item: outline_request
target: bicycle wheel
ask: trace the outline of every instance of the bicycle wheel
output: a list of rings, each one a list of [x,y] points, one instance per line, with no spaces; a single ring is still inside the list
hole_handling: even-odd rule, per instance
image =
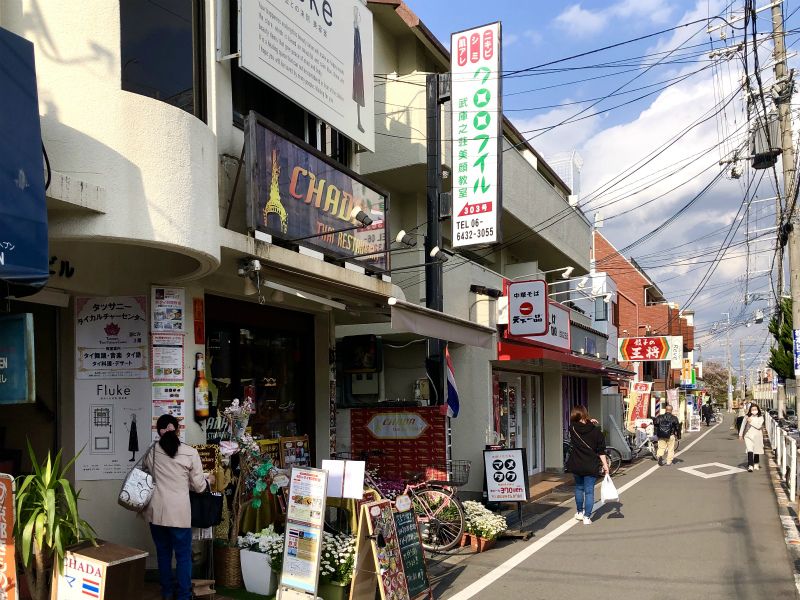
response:
[[[454,494],[448,490],[431,487],[424,487],[412,491],[412,504],[420,526],[423,548],[431,552],[443,552],[454,548],[460,541],[464,533],[465,517],[463,506]]]
[[[609,473],[612,477],[617,473],[621,465],[622,461],[622,456],[620,452],[615,448],[611,447],[606,447],[606,454],[609,466]]]

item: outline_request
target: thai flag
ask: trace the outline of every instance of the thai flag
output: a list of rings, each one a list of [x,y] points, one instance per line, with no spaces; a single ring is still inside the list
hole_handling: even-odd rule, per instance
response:
[[[100,584],[98,581],[83,578],[82,583],[82,589],[81,587],[82,594],[92,598],[99,598]]]
[[[449,353],[449,349],[446,345],[445,350],[445,354],[447,369],[447,416],[454,418],[458,416],[459,410],[459,398],[452,361]]]

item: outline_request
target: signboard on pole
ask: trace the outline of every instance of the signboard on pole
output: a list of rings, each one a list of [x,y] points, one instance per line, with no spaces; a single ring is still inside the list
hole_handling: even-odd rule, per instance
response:
[[[18,596],[17,576],[15,558],[15,540],[14,535],[15,517],[14,494],[14,479],[10,474],[0,473],[0,598],[8,600],[17,600]]]
[[[373,60],[373,14],[361,0],[320,0],[308,2],[285,2],[281,0],[240,1],[240,67],[371,151],[375,151]]]
[[[793,347],[794,365],[794,369],[795,379],[800,378],[800,329],[793,329]]]
[[[501,213],[502,183],[502,95],[501,24],[497,22],[451,35],[451,109],[453,187],[452,196],[452,247],[460,247],[489,244],[499,242],[499,217]]]
[[[536,336],[545,335],[549,332],[547,283],[543,280],[531,280],[508,283],[508,318],[509,334],[516,336]]]
[[[488,497],[488,502],[527,502],[529,498],[528,474],[524,448],[511,448],[499,450],[484,450],[485,477]]]
[[[669,351],[670,365],[671,369],[682,369],[683,347],[683,336],[670,336],[670,347]]]
[[[645,361],[662,361],[671,360],[670,354],[671,340],[671,336],[653,336],[651,337],[619,338],[619,347],[618,360],[622,362]]]

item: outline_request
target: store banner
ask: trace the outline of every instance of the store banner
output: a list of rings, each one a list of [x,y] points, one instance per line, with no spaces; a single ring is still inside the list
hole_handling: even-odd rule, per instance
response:
[[[30,403],[35,402],[35,377],[33,315],[28,313],[0,316],[0,405]]]
[[[619,338],[618,342],[619,346],[618,360],[621,362],[646,361],[660,361],[671,360],[670,353],[670,346],[671,336],[650,336],[652,337]]]
[[[545,280],[532,280],[508,283],[508,307],[509,315],[508,330],[510,335],[519,336],[539,336],[548,334],[548,288]]]
[[[313,0],[309,2],[278,0],[240,1],[240,67],[371,151],[375,151],[373,51],[373,15],[362,0]]]
[[[14,486],[14,479],[12,475],[0,473],[0,597],[4,600],[17,600],[18,596],[14,531],[15,525]]]
[[[147,300],[146,296],[120,296],[116,297],[76,297],[75,307],[76,379],[115,379],[148,378],[149,370],[148,351]]]
[[[630,396],[629,417],[628,422],[635,425],[636,423],[649,418],[648,412],[650,408],[650,395],[652,387],[652,382],[633,382]]]
[[[451,35],[451,112],[453,187],[452,196],[452,243],[455,248],[496,243],[500,240],[499,218],[501,214],[502,184],[502,95],[501,24],[497,22]]]
[[[356,260],[381,269],[387,268],[387,220],[388,196],[359,175],[336,163],[307,144],[251,112],[245,122],[248,227],[252,230],[265,233],[280,239],[297,241],[334,258]],[[358,207],[372,219],[371,225],[359,226],[352,212]]]

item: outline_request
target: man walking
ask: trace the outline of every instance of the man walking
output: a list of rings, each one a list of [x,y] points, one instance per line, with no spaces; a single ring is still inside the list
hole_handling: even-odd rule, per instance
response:
[[[665,414],[659,415],[653,421],[655,432],[658,439],[657,459],[660,466],[664,465],[664,456],[666,452],[666,465],[668,466],[672,464],[674,456],[676,439],[680,439],[680,424],[678,418],[672,414],[672,405],[667,405],[665,409]]]
[[[711,400],[708,400],[702,407],[702,416],[703,420],[705,420],[707,427],[710,427],[710,422],[713,415],[713,409],[711,405]]]

